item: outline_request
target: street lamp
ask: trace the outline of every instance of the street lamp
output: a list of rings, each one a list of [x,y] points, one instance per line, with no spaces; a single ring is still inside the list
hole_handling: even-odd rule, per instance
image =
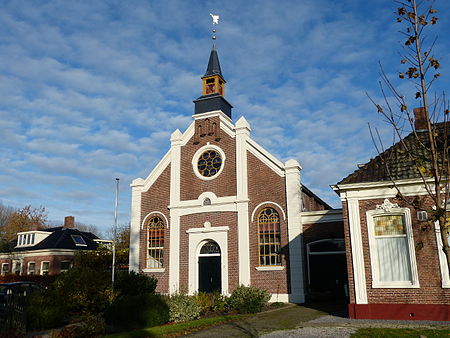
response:
[[[115,178],[116,182],[115,200],[114,221],[113,233],[112,250],[112,280],[112,288],[114,289],[115,272],[116,248],[117,227],[118,206],[118,198],[119,182],[119,178]]]

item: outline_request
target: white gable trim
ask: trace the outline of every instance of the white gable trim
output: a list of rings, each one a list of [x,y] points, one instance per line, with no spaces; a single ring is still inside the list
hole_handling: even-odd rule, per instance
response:
[[[265,204],[270,204],[274,205],[280,209],[282,213],[283,217],[283,220],[286,220],[286,216],[285,212],[282,207],[278,204],[274,202],[268,201],[266,201],[259,204],[259,205],[255,207],[252,213],[251,218],[252,223],[254,220],[254,216],[258,208]]]
[[[160,161],[147,177],[142,184],[142,179],[136,179],[132,181],[131,187],[139,185],[143,185],[143,192],[147,191],[155,182],[167,167],[170,163],[170,150],[169,150]]]
[[[250,138],[247,138],[247,150],[255,156],[265,164],[277,174],[282,177],[286,177],[285,176],[284,166],[282,162],[277,159],[263,148]]]

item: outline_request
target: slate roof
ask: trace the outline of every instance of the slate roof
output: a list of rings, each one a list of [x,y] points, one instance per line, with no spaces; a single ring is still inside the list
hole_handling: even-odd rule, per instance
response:
[[[203,77],[206,77],[214,75],[219,75],[223,78],[219,61],[218,54],[216,49],[215,44],[213,44],[206,72]]]
[[[405,150],[405,146],[400,141],[389,148],[337,183],[338,185],[345,184],[391,181],[391,179],[398,180],[420,178],[416,163],[420,160],[420,164],[426,168],[431,168],[431,157],[429,152],[426,147],[421,146],[420,142],[427,146],[429,144],[428,139],[428,133],[425,131],[418,131],[419,142],[413,132],[403,139],[407,149],[412,149],[411,153],[416,154],[416,160],[411,158]],[[440,135],[444,135],[444,123],[434,124],[435,129]],[[438,143],[438,150],[442,150],[443,142]],[[387,173],[386,167],[388,166],[391,176]]]
[[[54,228],[44,229],[40,231],[48,231],[52,233],[50,235],[40,242],[33,246],[29,246],[25,247],[15,248],[14,251],[28,251],[32,250],[53,249],[60,249],[83,250],[95,250],[99,245],[93,240],[99,238],[90,232],[86,232],[73,228],[56,227]],[[80,235],[84,240],[87,246],[77,246],[70,235]]]

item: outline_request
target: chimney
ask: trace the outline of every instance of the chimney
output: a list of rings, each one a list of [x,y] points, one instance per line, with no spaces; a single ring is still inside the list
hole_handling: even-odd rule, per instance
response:
[[[415,120],[414,123],[414,127],[416,131],[423,131],[427,129],[427,122],[426,118],[425,109],[424,107],[414,108],[414,116]]]
[[[66,216],[64,220],[64,228],[74,228],[75,226],[74,216]]]

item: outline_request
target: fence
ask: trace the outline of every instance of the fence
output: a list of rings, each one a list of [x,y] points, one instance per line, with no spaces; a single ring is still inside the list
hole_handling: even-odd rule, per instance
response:
[[[26,334],[26,311],[25,313],[26,296],[21,294],[9,294],[4,296],[5,298],[0,304],[0,332],[13,332],[17,334]]]

